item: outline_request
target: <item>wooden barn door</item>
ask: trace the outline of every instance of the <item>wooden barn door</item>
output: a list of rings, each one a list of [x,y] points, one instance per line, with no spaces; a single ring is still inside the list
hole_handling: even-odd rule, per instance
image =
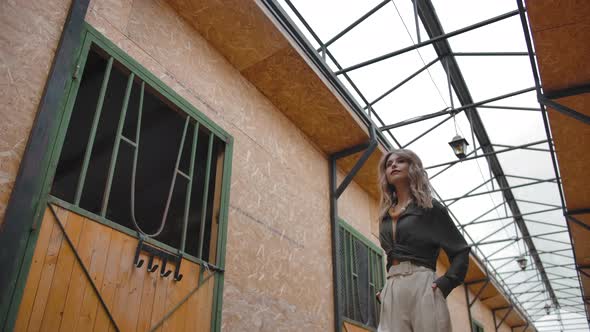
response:
[[[87,26],[79,62],[66,96],[62,124],[55,145],[46,192],[41,201],[43,205],[35,230],[38,236],[15,324],[16,331],[218,331],[219,327],[229,180],[231,164],[231,138],[94,30]]]
[[[159,270],[149,273],[145,267],[136,268],[133,263],[137,239],[68,210],[51,204],[46,209],[16,324],[15,331],[145,331],[153,330],[166,331],[210,331],[213,290],[213,272],[200,273],[200,266],[187,260],[182,262],[183,279],[178,283],[171,278],[161,278]],[[148,261],[149,257],[142,251],[140,258]],[[155,264],[161,265],[161,261],[156,258]]]

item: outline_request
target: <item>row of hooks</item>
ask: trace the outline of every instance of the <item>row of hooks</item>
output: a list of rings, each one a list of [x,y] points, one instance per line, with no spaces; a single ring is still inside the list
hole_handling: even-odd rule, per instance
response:
[[[180,281],[183,276],[180,272],[182,257],[181,253],[176,255],[146,244],[143,237],[140,237],[135,253],[134,264],[137,268],[141,268],[144,263],[144,259],[140,259],[140,254],[142,251],[148,253],[149,257],[147,268],[147,272],[154,273],[160,265],[154,264],[154,258],[158,257],[162,260],[162,265],[160,269],[160,276],[165,278],[172,274],[172,270],[167,270],[167,263],[170,262],[174,263],[175,267],[173,281]]]

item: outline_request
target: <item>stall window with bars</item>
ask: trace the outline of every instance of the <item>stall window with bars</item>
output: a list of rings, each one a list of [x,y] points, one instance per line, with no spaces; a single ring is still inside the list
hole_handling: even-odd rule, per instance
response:
[[[339,249],[340,269],[339,273],[340,281],[340,312],[345,318],[372,328],[377,328],[379,320],[379,305],[375,297],[376,292],[382,288],[384,283],[384,270],[381,250],[371,242],[344,222],[340,220],[339,227]]]
[[[221,183],[226,140],[189,113],[175,100],[166,97],[122,61],[93,44],[84,60],[80,84],[72,100],[73,104],[68,126],[51,190],[53,198],[76,208],[133,234],[141,234],[182,253],[215,264],[218,215],[220,207]]]

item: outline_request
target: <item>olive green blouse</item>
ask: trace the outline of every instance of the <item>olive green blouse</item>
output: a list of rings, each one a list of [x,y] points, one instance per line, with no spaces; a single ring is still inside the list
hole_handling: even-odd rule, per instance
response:
[[[433,208],[427,209],[419,207],[412,202],[398,218],[394,239],[393,223],[391,217],[387,216],[380,222],[380,243],[387,256],[387,271],[395,258],[399,261],[411,261],[416,264],[435,270],[438,257],[441,248],[446,252],[451,264],[446,273],[435,281],[445,297],[456,287],[463,282],[468,268],[470,248],[451,219],[445,207],[437,201],[433,200]]]

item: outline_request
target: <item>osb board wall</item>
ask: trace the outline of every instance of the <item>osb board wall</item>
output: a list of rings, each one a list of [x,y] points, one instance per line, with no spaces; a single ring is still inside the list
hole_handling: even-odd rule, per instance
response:
[[[548,92],[573,86],[590,83],[590,45],[588,41],[590,34],[590,2],[583,0],[529,0],[526,4],[535,46],[544,91]]]
[[[147,331],[160,322],[168,313],[173,312],[161,325],[163,330],[180,331],[205,331],[210,329],[210,322],[214,283],[212,278],[208,278],[177,310],[171,311],[199,284],[199,265],[184,259],[181,266],[182,280],[176,283],[172,277],[165,278],[159,277],[159,271],[150,274],[145,266],[137,269],[133,264],[137,239],[69,211],[55,207],[58,220],[47,207],[40,228],[39,237],[16,322],[15,331],[105,331],[115,329],[88,278],[83,271],[83,266],[88,270],[114,320],[121,331]],[[73,248],[65,238],[61,223],[72,242]],[[147,262],[148,256],[143,252],[139,257]],[[156,258],[153,263],[161,266],[160,258]],[[74,251],[78,252],[81,262],[75,257]],[[207,272],[204,278],[210,277]]]
[[[322,331],[333,329],[332,286],[328,182],[328,164],[325,156],[305,135],[210,44],[203,38],[165,2],[150,0],[94,0],[87,16],[88,22],[234,137],[234,146],[224,294],[222,330],[238,331],[247,325],[257,330]]]
[[[590,247],[588,237],[590,234],[590,230],[574,222],[569,221],[569,223],[576,260],[576,264],[588,266],[590,263]],[[590,296],[590,278],[586,275],[582,273],[579,273],[581,283],[584,296]],[[590,227],[590,214],[579,214],[574,216],[578,220],[589,227]],[[590,269],[587,268],[582,271],[589,273]]]
[[[326,153],[332,153],[366,141],[368,136],[354,119],[349,112],[297,51],[289,43],[279,30],[253,0],[248,1],[230,0],[203,0],[197,1],[169,0],[170,4],[234,65],[249,80],[283,112]]]
[[[377,200],[380,198],[378,176],[378,167],[380,159],[382,158],[384,154],[382,150],[378,146],[354,178],[357,183],[358,183]],[[340,159],[337,163],[338,167],[344,170],[349,170],[353,168],[357,161],[361,156],[364,153],[362,152]]]
[[[590,145],[590,125],[589,125],[549,108],[549,118],[556,149],[563,185],[566,204],[569,210],[588,208],[590,207],[590,178],[587,171],[590,166],[590,156],[587,152],[587,149]],[[585,114],[590,115],[590,93],[585,93],[580,95],[563,98],[557,100],[560,104]]]
[[[537,0],[526,2],[540,71],[542,85],[545,93],[590,84],[590,46],[588,42],[590,35],[590,2],[582,0],[566,0],[561,1]],[[590,158],[587,153],[587,147],[590,143],[590,126],[558,112],[554,109],[548,108],[550,124],[558,158],[567,208],[570,210],[590,208],[590,181],[586,171],[590,165]],[[580,234],[586,232],[581,227],[570,222],[570,229],[577,262],[586,261],[589,255],[586,242]],[[562,98],[555,101],[586,115],[590,115],[590,92],[580,95]],[[582,286],[586,296],[590,291],[590,283],[587,278],[581,275]]]
[[[378,237],[379,233],[378,216],[378,201],[371,195],[366,192],[361,186],[354,182],[352,182],[342,194],[338,200],[338,213],[340,218],[378,245],[379,245]],[[340,183],[344,177],[344,173],[338,171],[337,182]]]
[[[6,208],[14,183],[36,112],[42,94],[71,0],[49,0],[45,1],[29,0],[17,1],[0,1],[0,29],[2,36],[0,40],[0,108],[0,173],[0,226],[2,225]]]
[[[255,1],[231,0],[172,0],[167,2],[189,22],[191,22],[197,31],[235,66],[238,70],[242,70],[270,56],[277,51],[286,47],[288,42],[279,30],[268,20],[263,12],[258,7]]]
[[[452,291],[446,299],[450,314],[453,330],[453,331],[458,332],[469,331],[469,318],[465,295],[465,285],[460,285]],[[472,317],[480,323],[481,323],[485,331],[495,331],[493,321],[492,311],[478,299],[471,309]],[[442,275],[446,272],[447,268],[439,261],[437,264],[437,275]],[[511,331],[510,327],[504,322],[498,330],[498,331],[505,332]],[[473,292],[469,291],[470,300],[472,300],[475,296]]]
[[[590,229],[584,227],[574,222],[569,221],[569,225],[572,237],[572,241],[574,245],[574,250],[576,257],[576,263],[580,265],[590,265],[590,241],[588,241],[590,234]],[[573,216],[588,227],[590,227],[590,214],[582,214]],[[590,288],[585,291],[590,294]]]
[[[263,60],[243,70],[242,74],[276,105],[324,151],[330,154],[368,141],[368,136],[359,126],[357,122],[352,120],[350,115],[334,95],[308,66],[298,53],[291,46],[277,52]]]

